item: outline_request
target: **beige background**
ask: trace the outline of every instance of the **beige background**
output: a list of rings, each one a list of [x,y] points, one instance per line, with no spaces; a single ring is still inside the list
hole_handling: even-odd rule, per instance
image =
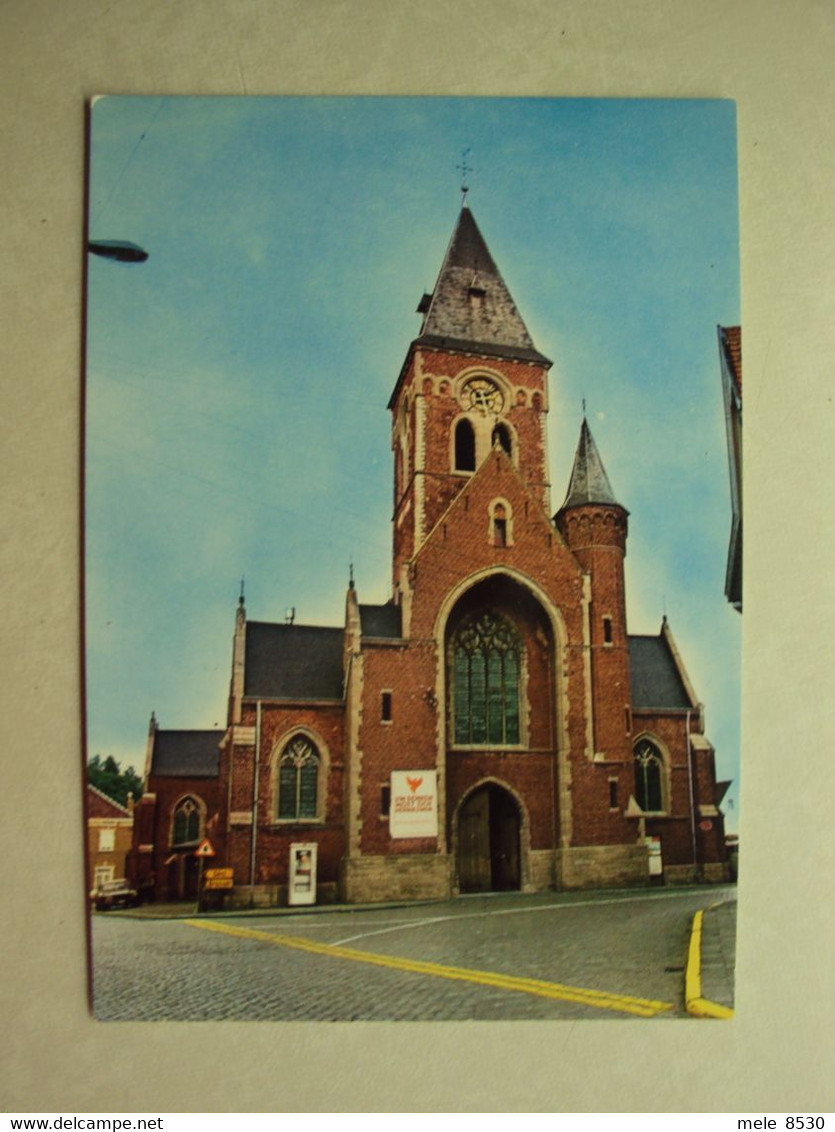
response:
[[[833,1108],[832,816],[833,786],[832,367],[835,10],[829,0],[564,0],[179,0],[6,0],[0,5],[3,193],[2,319],[3,627],[3,935],[11,957],[2,967],[2,1107],[14,1111],[308,1111],[312,1110],[819,1111]],[[726,97],[738,99],[742,214],[745,363],[746,562],[743,864],[737,1015],[733,1023],[600,1021],[572,1024],[96,1024],[86,1014],[81,850],[79,588],[80,327],[85,98],[102,93],[382,93]]]

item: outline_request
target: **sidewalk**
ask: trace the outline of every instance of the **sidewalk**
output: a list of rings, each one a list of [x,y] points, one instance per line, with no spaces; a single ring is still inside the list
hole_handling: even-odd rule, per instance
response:
[[[727,1017],[733,1012],[734,996],[734,975],[737,901],[733,899],[708,907],[694,919],[692,932],[701,936],[695,942],[699,945],[698,962],[693,955],[688,968],[688,987],[691,986],[691,965],[695,963],[696,988],[691,1002],[688,990],[688,1012],[704,1016]],[[710,1010],[710,1006],[717,1006],[718,1010]],[[698,923],[700,918],[700,934]]]
[[[164,920],[201,918],[268,917],[336,913],[352,913],[364,911],[375,911],[406,907],[418,907],[443,902],[436,900],[426,901],[405,900],[401,901],[367,904],[325,904],[290,906],[243,907],[239,908],[198,912],[196,902],[150,903],[133,908],[118,909],[98,915],[145,920]]]

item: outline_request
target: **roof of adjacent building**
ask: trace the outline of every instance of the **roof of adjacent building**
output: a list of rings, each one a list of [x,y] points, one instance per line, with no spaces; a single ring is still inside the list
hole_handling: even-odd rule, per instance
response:
[[[741,330],[741,326],[719,327],[725,350],[726,357],[741,396],[742,384]]]
[[[431,296],[426,296],[418,309],[426,313],[417,344],[520,359],[550,365],[550,361],[538,352],[469,208],[463,206]]]
[[[244,696],[271,699],[310,700],[343,699],[343,664],[344,630],[340,628],[255,622],[249,621],[246,626]]]
[[[681,676],[674,656],[662,631],[658,636],[628,636],[629,649],[632,707],[640,709],[691,709],[693,705]]]
[[[584,416],[575,456],[567,495],[561,509],[591,504],[619,505],[615,497],[587,421]]]
[[[131,816],[129,811],[123,806],[88,782],[87,787],[87,818],[104,818],[123,819]]]
[[[359,604],[359,610],[362,636],[366,637],[385,638],[400,638],[402,634],[401,619],[401,607],[390,602],[382,605]]]
[[[224,735],[223,730],[156,730],[153,739],[153,751],[150,774],[159,777],[178,777],[191,778],[214,777],[218,774],[219,758],[219,745]]]

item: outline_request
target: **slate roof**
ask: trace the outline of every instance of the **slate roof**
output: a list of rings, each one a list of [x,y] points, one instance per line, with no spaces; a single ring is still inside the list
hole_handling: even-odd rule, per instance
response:
[[[567,495],[561,509],[593,503],[599,504],[618,505],[586,419],[583,420]]]
[[[223,730],[157,730],[154,735],[153,754],[150,772],[152,776],[197,778],[217,776],[219,757],[219,745],[224,735]]]
[[[516,358],[550,365],[550,361],[538,352],[469,209],[465,206],[461,211],[431,297],[422,299],[418,309],[426,311],[420,335],[415,344]]]
[[[688,709],[693,707],[681,678],[673,655],[664,637],[662,633],[657,636],[628,636],[631,685],[631,699],[633,709]]]
[[[341,628],[253,622],[248,621],[246,627],[244,695],[250,697],[299,700],[343,699],[343,656],[344,632]]]
[[[383,605],[374,605],[360,604],[359,609],[362,635],[366,637],[385,638],[400,638],[402,634],[401,619],[401,608],[390,601]]]

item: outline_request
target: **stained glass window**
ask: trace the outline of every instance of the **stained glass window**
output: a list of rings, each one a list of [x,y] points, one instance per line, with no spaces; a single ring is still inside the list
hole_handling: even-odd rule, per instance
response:
[[[662,784],[664,769],[663,759],[656,746],[647,739],[637,745],[634,752],[635,784],[636,788],[635,795],[639,807],[645,812],[662,812],[664,808]]]
[[[317,817],[317,802],[319,759],[318,753],[311,742],[302,736],[298,736],[288,743],[280,760],[278,782],[278,817],[282,820],[310,819]]]
[[[199,840],[199,808],[193,798],[187,797],[177,805],[174,815],[172,845],[179,845],[188,844]]]
[[[517,632],[508,621],[492,613],[484,612],[467,618],[455,633],[452,649],[454,740],[456,744],[516,744],[520,743],[519,712],[519,640]]]

